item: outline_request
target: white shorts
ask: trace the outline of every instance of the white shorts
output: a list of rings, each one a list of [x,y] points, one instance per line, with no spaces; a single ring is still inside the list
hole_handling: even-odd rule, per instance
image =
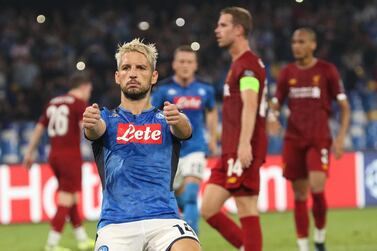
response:
[[[196,177],[200,179],[203,179],[204,171],[207,164],[207,163],[204,152],[193,152],[179,159],[178,167],[176,175],[174,180],[173,189],[176,190],[182,185],[183,181],[184,178],[189,176]]]
[[[143,220],[134,222],[117,224],[110,224],[98,230],[96,243],[94,251],[169,251],[173,244],[180,239],[185,238],[190,238],[199,242],[197,235],[185,221],[178,219],[153,219],[149,220]]]

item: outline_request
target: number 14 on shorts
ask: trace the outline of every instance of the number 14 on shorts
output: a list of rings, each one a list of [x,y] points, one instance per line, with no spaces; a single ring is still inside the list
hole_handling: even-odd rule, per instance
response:
[[[187,223],[184,223],[183,226],[178,224],[177,224],[172,227],[176,227],[180,233],[182,235],[184,235],[188,233],[186,232],[191,232],[195,237],[196,235],[196,234],[192,229]]]
[[[228,164],[227,175],[229,177],[233,176],[233,174],[237,175],[239,178],[242,175],[243,171],[243,169],[240,161],[237,159],[235,163],[233,158],[229,158],[231,159],[228,159],[227,164]]]

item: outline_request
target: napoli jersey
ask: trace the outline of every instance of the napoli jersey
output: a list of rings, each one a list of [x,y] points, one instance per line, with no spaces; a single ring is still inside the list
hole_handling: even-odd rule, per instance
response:
[[[190,120],[193,130],[191,139],[183,142],[182,141],[181,158],[193,152],[207,152],[207,143],[204,136],[205,134],[205,119],[204,117],[206,109],[210,110],[215,108],[214,88],[208,84],[195,80],[187,86],[184,87],[175,82],[172,77],[161,82],[162,85],[155,89],[152,95],[152,104],[156,107],[162,107],[165,100],[175,104],[184,112]]]
[[[179,218],[177,205],[172,188],[173,180],[176,172],[180,147],[180,140],[173,135],[161,111],[155,108],[147,109],[137,116],[123,108],[119,107],[114,110],[102,109],[101,116],[106,124],[106,131],[103,136],[93,142],[93,149],[103,188],[103,196],[102,209],[99,221],[98,228],[114,223],[123,223],[149,219],[166,219]]]

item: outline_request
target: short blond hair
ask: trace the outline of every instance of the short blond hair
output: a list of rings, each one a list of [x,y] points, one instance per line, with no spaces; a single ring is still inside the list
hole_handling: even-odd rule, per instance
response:
[[[119,69],[121,61],[122,56],[126,53],[129,52],[138,52],[146,56],[147,59],[153,71],[156,69],[156,65],[158,53],[155,44],[149,43],[151,44],[145,44],[140,38],[136,38],[131,41],[132,42],[123,43],[122,45],[118,45],[118,48],[115,57],[117,64],[118,69]]]

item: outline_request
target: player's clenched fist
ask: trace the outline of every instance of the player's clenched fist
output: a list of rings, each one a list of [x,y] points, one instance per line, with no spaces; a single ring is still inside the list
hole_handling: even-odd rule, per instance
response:
[[[163,113],[164,115],[166,120],[169,125],[176,125],[179,121],[181,117],[179,116],[181,116],[179,111],[177,105],[171,103],[167,101],[164,102]]]
[[[83,127],[86,129],[93,129],[99,125],[100,121],[100,110],[98,104],[95,103],[90,106],[86,108],[84,113],[83,114]]]

